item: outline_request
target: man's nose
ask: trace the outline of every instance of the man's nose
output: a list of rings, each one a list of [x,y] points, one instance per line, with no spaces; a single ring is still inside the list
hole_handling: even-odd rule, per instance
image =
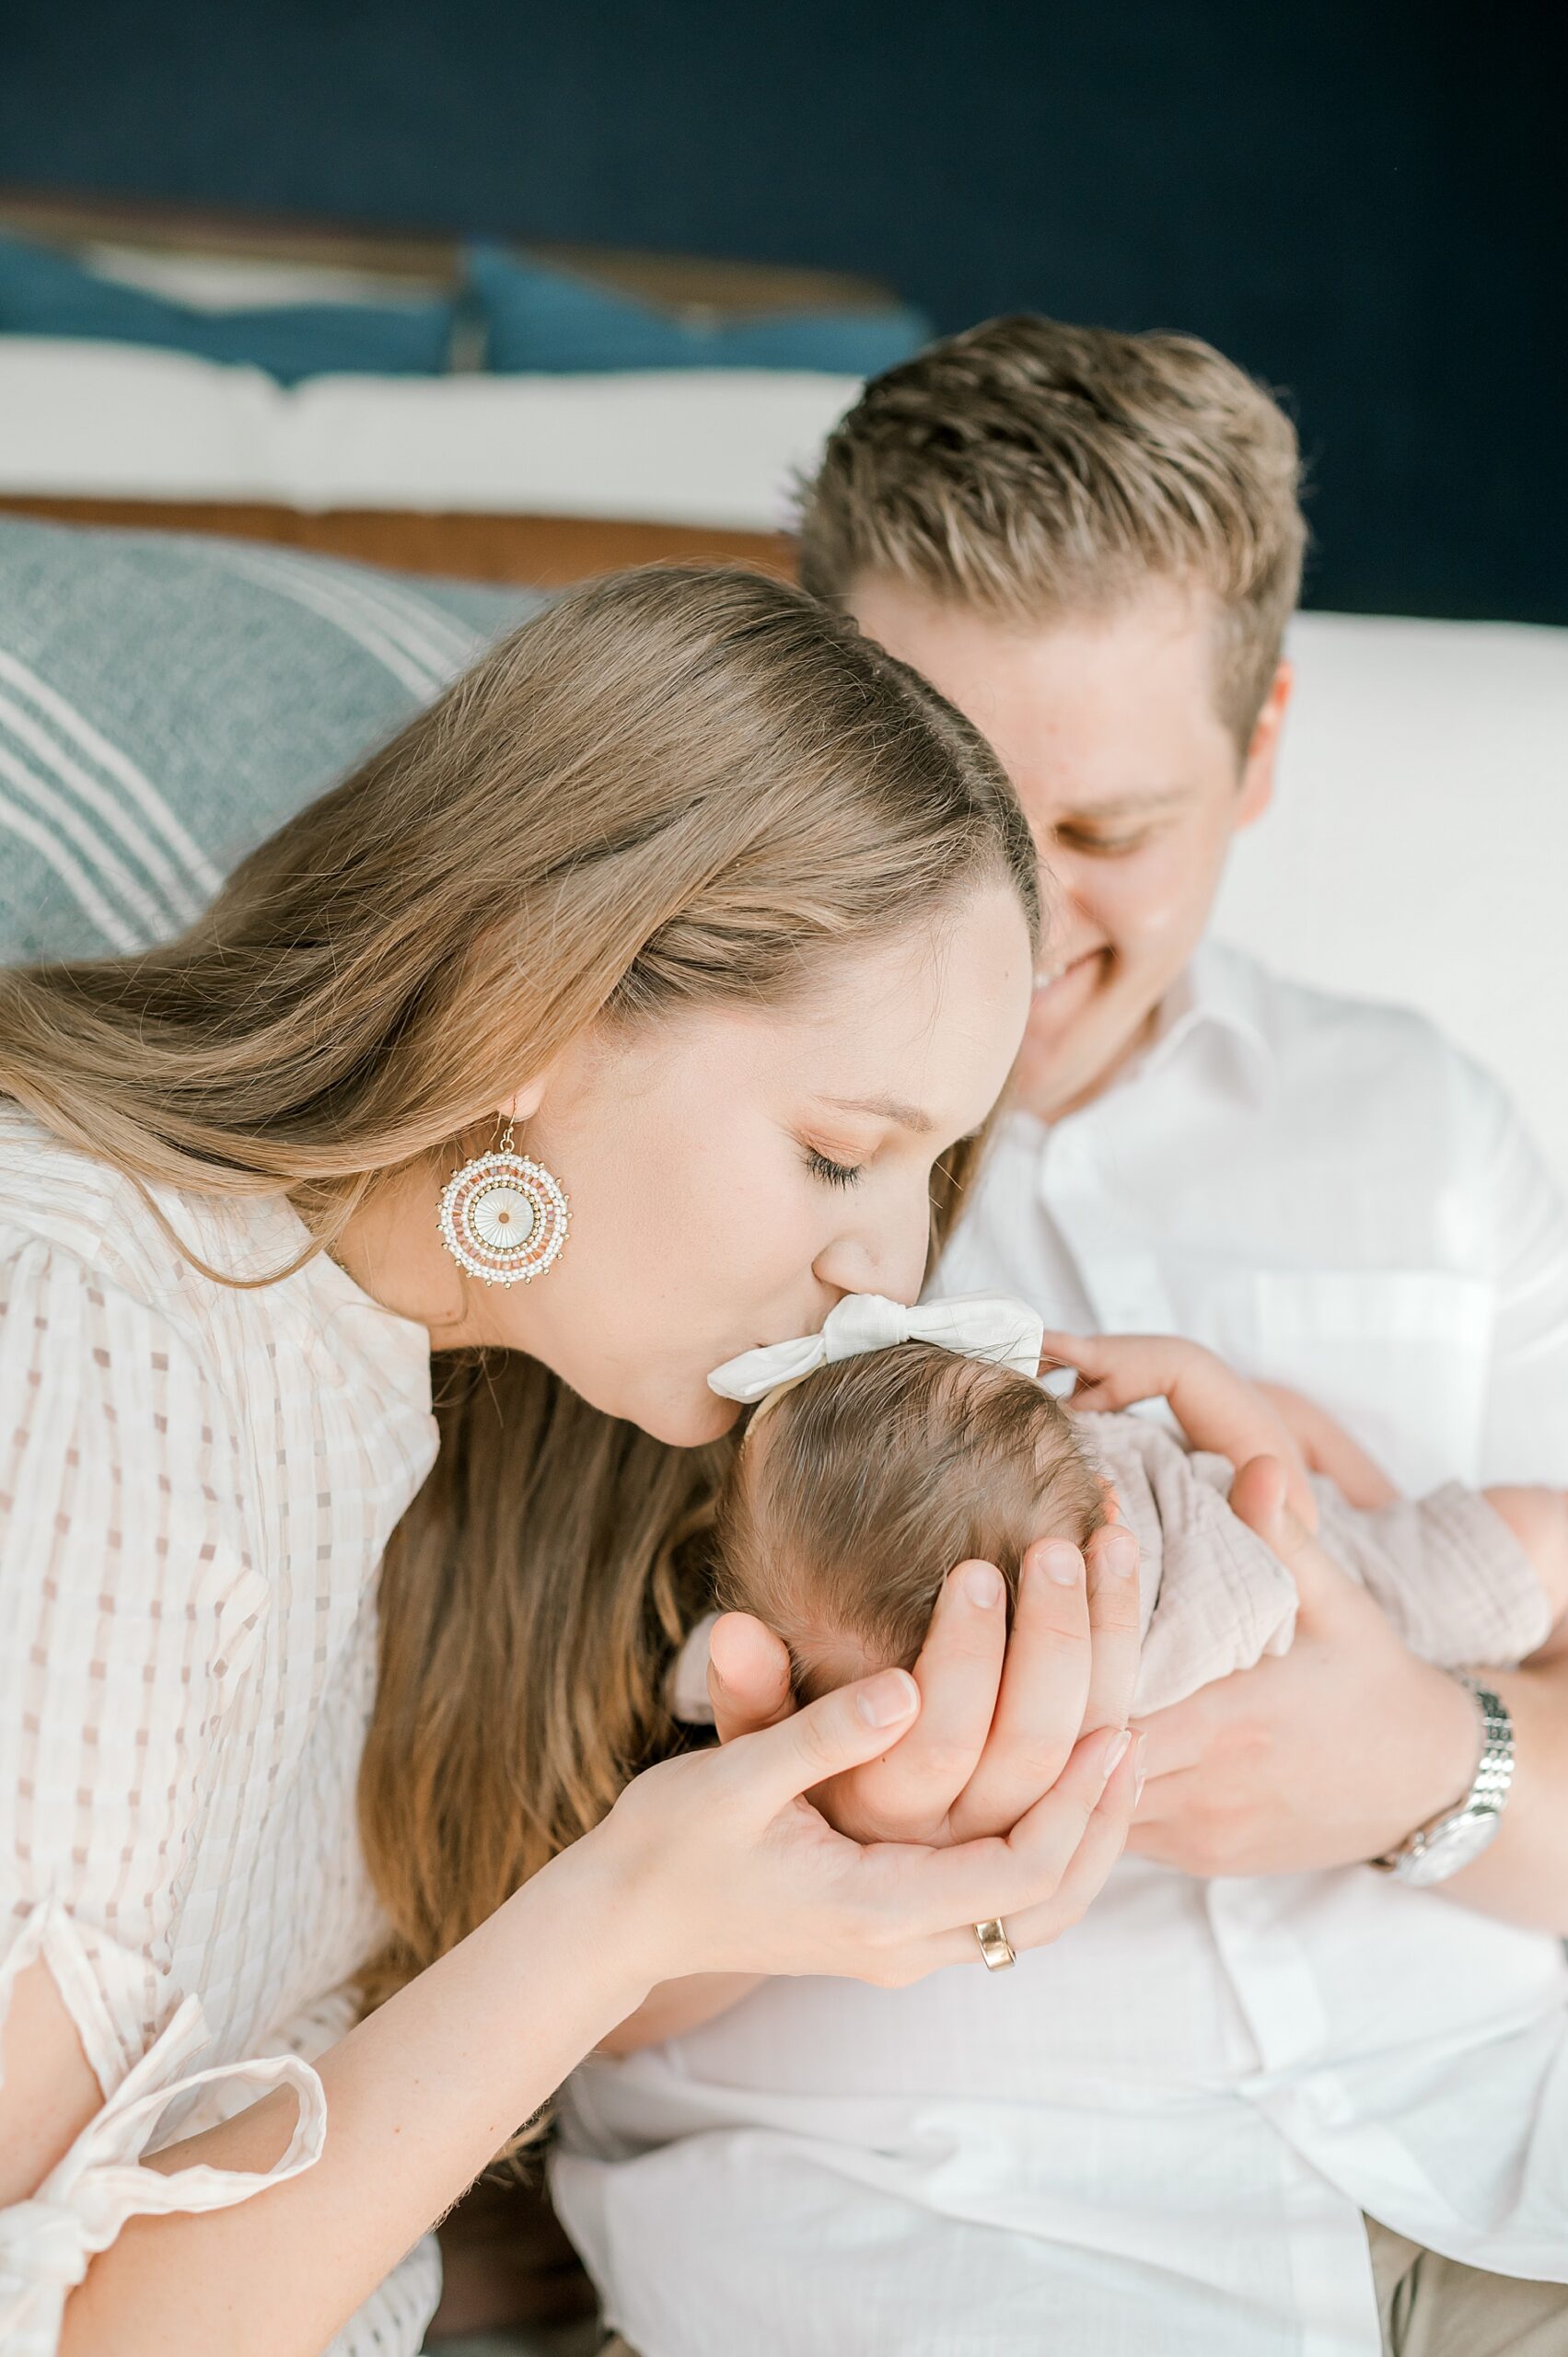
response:
[[[1043,931],[1047,946],[1070,944],[1094,928],[1094,877],[1091,864],[1079,854],[1061,850],[1054,852],[1041,873]]]

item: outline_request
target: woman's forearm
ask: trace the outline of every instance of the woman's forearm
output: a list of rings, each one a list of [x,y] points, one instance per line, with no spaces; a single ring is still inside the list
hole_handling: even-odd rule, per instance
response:
[[[223,2212],[134,2220],[94,2263],[66,2306],[62,2357],[313,2357],[587,2051],[645,1997],[619,1887],[591,1838],[552,1863],[480,1929],[333,2047],[318,2065],[328,2102],[327,2140],[320,2160],[300,2176]],[[226,2123],[166,2150],[146,2165],[167,2171],[195,2164],[262,2170],[280,2158],[294,2122],[293,2098],[273,2096]]]
[[[598,2052],[621,2057],[700,2026],[722,2014],[761,1984],[761,1976],[736,1974],[695,1975],[654,1988],[645,2002],[598,2042]]]

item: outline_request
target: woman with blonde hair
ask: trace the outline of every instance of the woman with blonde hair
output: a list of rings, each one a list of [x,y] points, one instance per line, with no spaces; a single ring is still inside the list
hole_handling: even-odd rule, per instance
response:
[[[656,569],[585,586],[523,628],[350,779],[251,856],[190,934],[145,957],[0,977],[0,1548],[6,1900],[0,1922],[0,2334],[14,2351],[412,2351],[436,2300],[430,2225],[594,2043],[690,1975],[811,1971],[899,1982],[996,1945],[1051,1939],[1089,1902],[1125,1838],[1136,1587],[1114,1527],[1090,1564],[1045,1547],[1007,1647],[995,1571],[958,1566],[916,1680],[891,1671],[712,1751],[668,1759],[668,1665],[702,1603],[703,1516],[734,1411],[705,1377],[738,1351],[809,1329],[849,1291],[913,1296],[1024,1029],[1037,924],[1034,848],[994,759],[935,692],[795,591],[741,574]],[[726,1732],[745,1724],[749,1629],[717,1640]],[[836,1829],[801,1796],[830,1782]]]

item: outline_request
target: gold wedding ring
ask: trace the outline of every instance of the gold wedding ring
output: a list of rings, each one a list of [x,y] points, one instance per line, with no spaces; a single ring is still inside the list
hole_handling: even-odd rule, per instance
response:
[[[1001,1919],[990,1919],[976,1922],[974,1929],[981,1953],[988,1970],[994,1971],[1011,1967],[1016,1960],[1016,1954]]]

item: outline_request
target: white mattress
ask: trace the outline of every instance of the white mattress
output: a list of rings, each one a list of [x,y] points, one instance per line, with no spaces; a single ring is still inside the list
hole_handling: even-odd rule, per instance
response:
[[[736,370],[658,371],[574,376],[322,377],[285,389],[262,373],[154,349],[79,340],[0,336],[0,491],[38,495],[277,503],[314,511],[341,507],[622,517],[767,531],[782,525],[794,470],[810,466],[827,431],[858,393],[858,379],[807,372]]]
[[[1507,1083],[1566,1189],[1568,1180],[1568,631],[1524,626],[1302,614],[1291,628],[1298,687],[1283,749],[1277,806],[1239,842],[1221,900],[1217,928],[1281,968],[1324,986],[1413,1005],[1431,1015]]]

